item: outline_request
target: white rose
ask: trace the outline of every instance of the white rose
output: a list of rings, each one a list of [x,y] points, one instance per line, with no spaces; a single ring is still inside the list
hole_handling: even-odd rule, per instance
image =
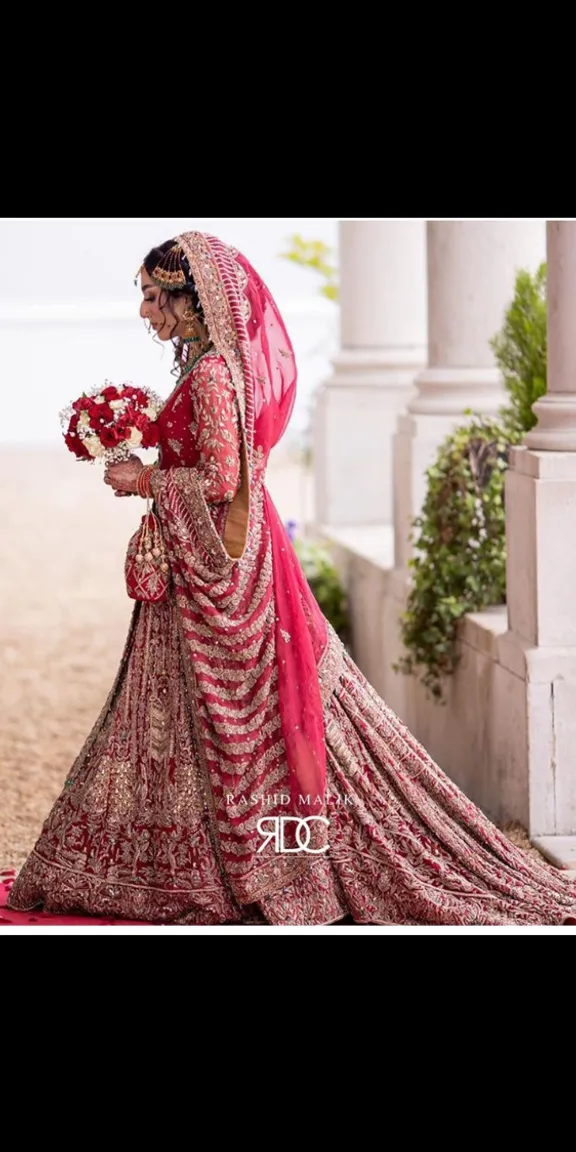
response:
[[[98,438],[93,435],[88,437],[84,440],[84,444],[91,456],[95,458],[103,454],[104,449]]]
[[[130,436],[128,440],[128,444],[132,447],[139,447],[142,442],[142,432],[136,428],[132,428]]]
[[[120,399],[118,400],[112,400],[109,405],[111,409],[116,410],[122,409],[124,405],[124,401]]]
[[[103,404],[106,402],[104,397],[100,395],[94,398],[94,402],[97,404]]]
[[[156,419],[157,412],[156,408],[151,406],[147,406],[143,411],[143,415],[152,421]]]
[[[79,427],[84,428],[90,425],[90,417],[87,411],[82,411],[80,415],[78,423]]]

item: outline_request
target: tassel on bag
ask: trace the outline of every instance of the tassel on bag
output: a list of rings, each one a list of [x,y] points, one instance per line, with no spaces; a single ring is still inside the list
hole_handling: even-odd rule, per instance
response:
[[[138,601],[156,603],[162,602],[167,599],[170,582],[170,572],[159,520],[154,512],[150,510],[150,502],[147,498],[147,510],[136,533],[132,537],[128,545],[125,567],[125,574],[127,593],[130,598]]]

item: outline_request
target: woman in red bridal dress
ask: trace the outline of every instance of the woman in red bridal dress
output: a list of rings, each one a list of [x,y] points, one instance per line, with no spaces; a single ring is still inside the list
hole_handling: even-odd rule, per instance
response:
[[[171,589],[164,603],[137,602],[115,684],[10,894],[11,909],[111,916],[158,923],[319,925],[350,919],[359,924],[506,925],[569,923],[576,911],[575,880],[517,849],[447,778],[362,676],[317,607],[266,487],[267,459],[288,425],[295,398],[296,368],[290,339],[269,291],[243,255],[210,236],[193,231],[152,250],[141,269],[142,314],[162,340],[174,342],[181,374],[162,410],[158,467],[144,468],[138,459],[110,466],[105,479],[118,496],[139,493],[153,498],[169,560]]]

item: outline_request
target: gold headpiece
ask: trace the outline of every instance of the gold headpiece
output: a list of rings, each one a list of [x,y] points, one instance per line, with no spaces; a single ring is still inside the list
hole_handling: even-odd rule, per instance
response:
[[[177,243],[167,252],[163,258],[162,264],[158,264],[152,272],[151,277],[159,286],[168,291],[183,287],[186,283],[186,276],[181,266],[182,249]]]
[[[155,267],[151,275],[152,280],[162,288],[168,291],[183,287],[186,283],[186,277],[180,263],[183,252],[177,243],[161,258],[168,263],[166,268],[161,263]],[[142,264],[135,275],[134,284],[137,284],[139,276],[146,266]]]

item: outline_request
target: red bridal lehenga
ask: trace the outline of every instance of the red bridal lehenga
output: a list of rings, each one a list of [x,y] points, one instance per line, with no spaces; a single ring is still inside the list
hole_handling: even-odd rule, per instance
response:
[[[358,924],[501,925],[561,924],[576,914],[576,885],[572,877],[530,857],[508,841],[437,766],[362,676],[317,608],[265,485],[267,457],[288,424],[295,397],[296,371],[290,340],[268,290],[243,256],[206,234],[190,233],[178,238],[195,280],[213,344],[209,351],[187,367],[161,414],[160,464],[151,483],[169,558],[172,584],[167,602],[136,604],[120,668],[108,699],[12,889],[9,908],[176,924],[327,925],[349,916]],[[265,835],[275,817],[287,817],[284,842]],[[310,819],[296,841],[297,819]]]

